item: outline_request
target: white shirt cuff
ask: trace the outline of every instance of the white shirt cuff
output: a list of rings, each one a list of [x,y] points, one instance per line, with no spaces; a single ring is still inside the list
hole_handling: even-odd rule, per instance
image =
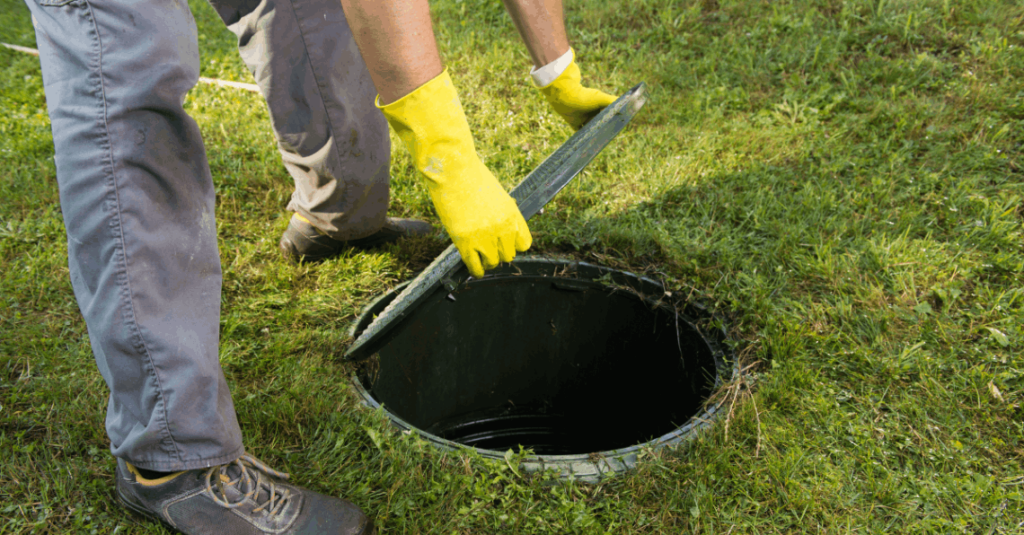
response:
[[[557,59],[539,68],[532,69],[530,73],[536,86],[539,87],[544,87],[550,84],[558,78],[573,61],[574,57],[573,50],[571,47],[567,52]]]

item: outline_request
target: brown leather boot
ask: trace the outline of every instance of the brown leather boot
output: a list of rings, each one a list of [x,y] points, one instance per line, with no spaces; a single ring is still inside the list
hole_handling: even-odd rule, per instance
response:
[[[383,227],[375,233],[362,238],[345,241],[337,240],[328,236],[297,214],[293,214],[288,226],[281,238],[279,245],[282,255],[288,260],[294,262],[304,261],[309,262],[321,261],[338,255],[350,248],[370,248],[392,242],[405,237],[427,235],[434,230],[430,224],[421,220],[393,218],[387,218]]]

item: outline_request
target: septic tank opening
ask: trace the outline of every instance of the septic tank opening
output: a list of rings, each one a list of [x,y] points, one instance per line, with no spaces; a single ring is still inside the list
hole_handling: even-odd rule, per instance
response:
[[[721,328],[702,308],[673,301],[659,283],[632,274],[583,263],[526,256],[452,292],[440,290],[410,314],[396,329],[390,341],[360,371],[356,383],[370,406],[382,406],[399,427],[416,428],[426,437],[444,446],[448,441],[492,452],[530,448],[539,456],[590,455],[594,452],[620,453],[653,440],[656,444],[677,441],[713,416],[715,408],[704,405],[714,388],[732,375],[720,343],[725,338]],[[353,329],[361,329],[401,291],[399,287],[368,307]]]

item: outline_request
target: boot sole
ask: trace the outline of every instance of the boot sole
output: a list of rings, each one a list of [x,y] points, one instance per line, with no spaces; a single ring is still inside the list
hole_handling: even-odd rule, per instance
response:
[[[291,263],[305,262],[310,263],[320,262],[340,255],[352,249],[361,250],[372,249],[407,238],[430,235],[435,229],[424,221],[393,219],[389,218],[389,222],[376,233],[366,237],[343,241],[339,241],[328,238],[326,243],[317,240],[326,236],[306,234],[292,222],[281,237],[278,246],[283,257]],[[299,243],[308,242],[312,245],[305,247]]]
[[[335,248],[315,253],[303,253],[299,251],[299,246],[291,239],[284,237],[279,241],[279,251],[284,258],[291,263],[296,264],[301,262],[310,263],[318,263],[341,255],[353,249],[358,250],[365,250],[396,242],[407,236],[387,236],[364,242],[353,240],[349,242],[340,242]]]

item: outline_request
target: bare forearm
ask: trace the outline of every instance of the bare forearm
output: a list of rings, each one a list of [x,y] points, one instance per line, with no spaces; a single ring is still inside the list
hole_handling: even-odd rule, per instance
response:
[[[346,17],[383,104],[394,102],[440,74],[443,69],[432,28],[427,0],[341,0]]]
[[[529,51],[535,67],[544,66],[558,58],[568,51],[569,47],[563,20],[562,0],[502,0]]]

